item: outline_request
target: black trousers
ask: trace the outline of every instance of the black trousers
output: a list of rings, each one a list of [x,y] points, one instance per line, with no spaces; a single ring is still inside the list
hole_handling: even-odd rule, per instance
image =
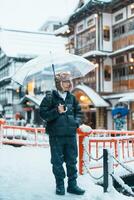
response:
[[[65,170],[63,166],[64,161],[66,164],[66,168],[68,180],[68,184],[70,185],[73,184],[73,186],[76,182],[77,174],[77,166],[76,168],[78,152],[77,147],[77,143],[76,136],[72,136],[74,137],[49,137],[50,148],[51,152],[51,160],[53,173],[55,177],[57,186],[58,184],[63,184],[63,181],[65,177]]]

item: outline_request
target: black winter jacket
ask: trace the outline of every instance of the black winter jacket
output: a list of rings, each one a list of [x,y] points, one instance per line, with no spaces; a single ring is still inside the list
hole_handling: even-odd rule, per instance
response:
[[[50,136],[73,136],[76,134],[76,130],[79,126],[81,122],[82,115],[80,106],[74,95],[69,92],[67,92],[67,95],[65,100],[59,95],[57,91],[53,90],[52,92],[47,92],[40,105],[40,116],[47,122],[46,131]],[[66,108],[67,106],[67,112],[60,114],[58,111],[58,105],[60,104],[65,105]]]

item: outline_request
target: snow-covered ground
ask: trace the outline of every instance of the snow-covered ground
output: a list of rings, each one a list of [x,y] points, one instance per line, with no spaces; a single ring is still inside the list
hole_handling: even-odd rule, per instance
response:
[[[50,157],[50,152],[49,148],[29,147],[22,147],[16,148],[11,146],[7,146],[3,145],[0,149],[0,200],[63,200],[61,199],[68,200],[114,200],[132,200],[134,197],[128,197],[118,193],[113,189],[112,193],[103,194],[103,188],[94,184],[90,178],[88,174],[78,177],[78,182],[80,186],[86,189],[86,193],[82,196],[71,195],[66,192],[65,196],[59,196],[55,195],[55,183],[53,175],[51,170]],[[65,185],[67,180],[65,178]]]

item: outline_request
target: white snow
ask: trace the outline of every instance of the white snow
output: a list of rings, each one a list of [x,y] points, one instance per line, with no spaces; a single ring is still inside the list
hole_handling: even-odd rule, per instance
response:
[[[33,102],[37,105],[39,106],[43,98],[43,95],[38,96],[40,95],[36,96],[38,95],[35,96],[31,95],[26,95],[21,99],[21,103],[25,100],[29,100]]]
[[[113,189],[111,193],[103,194],[103,188],[94,184],[90,178],[88,174],[78,177],[78,182],[80,186],[86,189],[86,193],[82,196],[73,195],[66,193],[65,196],[59,196],[55,195],[55,183],[53,175],[51,170],[50,157],[50,152],[49,148],[25,147],[16,148],[11,146],[7,146],[3,145],[0,149],[0,199],[3,200],[63,200],[61,199],[68,200],[79,200],[77,199],[84,200],[118,200],[116,199],[125,200],[132,200],[132,197],[128,197],[118,193]]]
[[[96,107],[108,107],[109,105],[102,97],[91,88],[85,85],[86,84],[80,84],[82,85],[77,85],[73,90],[73,91],[77,90],[77,89],[82,91],[90,98],[92,102],[95,106]]]
[[[125,96],[121,98],[120,97],[119,102],[133,102],[134,100],[134,93],[129,93],[131,94],[123,95]]]
[[[85,0],[84,1],[84,2],[83,6],[81,7],[74,11],[76,12],[73,13],[79,12],[82,8],[83,10],[83,7],[85,7],[89,2],[90,4],[90,1],[92,2],[91,3],[95,2],[96,4],[96,1],[92,0]],[[112,1],[113,0],[97,0],[101,2],[99,3],[108,3]]]
[[[92,130],[92,128],[90,126],[83,124],[81,125],[79,126],[81,127],[79,127],[82,132],[87,133],[91,132]]]
[[[65,25],[60,28],[54,31],[55,36],[56,35],[61,34],[63,34],[69,30],[69,26],[67,25]]]
[[[109,53],[103,51],[99,51],[95,50],[94,51],[90,51],[86,53],[85,52],[82,56],[86,58],[86,57],[94,55],[103,56],[109,56]]]
[[[28,31],[15,30],[1,29],[0,34],[0,44],[2,49],[8,57],[29,57],[33,58],[40,55],[44,55],[51,51],[51,52],[55,53],[55,51],[60,54],[60,53],[65,52],[65,47],[66,39],[65,39],[61,37],[56,37],[54,34],[45,32],[33,31],[32,32]]]

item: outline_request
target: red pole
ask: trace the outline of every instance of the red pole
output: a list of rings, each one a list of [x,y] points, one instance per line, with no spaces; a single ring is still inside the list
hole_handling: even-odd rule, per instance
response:
[[[78,134],[79,140],[79,172],[82,176],[83,172],[83,156],[84,152],[83,141],[85,136],[81,134]]]

